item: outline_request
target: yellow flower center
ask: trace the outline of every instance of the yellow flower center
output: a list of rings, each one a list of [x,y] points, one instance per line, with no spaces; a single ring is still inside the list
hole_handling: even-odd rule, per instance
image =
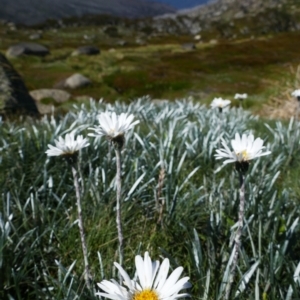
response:
[[[137,292],[134,294],[132,299],[130,300],[159,300],[159,298],[156,292],[152,290],[148,289],[145,290]]]
[[[239,161],[248,161],[249,159],[249,152],[248,154],[247,150],[244,150],[235,154],[237,155]]]

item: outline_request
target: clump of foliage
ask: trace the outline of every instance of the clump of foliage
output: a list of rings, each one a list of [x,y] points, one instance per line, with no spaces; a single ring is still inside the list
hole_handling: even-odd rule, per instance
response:
[[[48,158],[45,153],[47,146],[60,136],[75,129],[83,135],[87,135],[89,127],[96,124],[96,116],[102,111],[129,112],[140,120],[140,124],[128,134],[122,156],[122,187],[125,268],[132,273],[134,255],[149,250],[152,257],[159,256],[169,257],[172,266],[182,265],[193,286],[191,293],[193,299],[222,299],[235,228],[239,197],[238,190],[238,177],[233,166],[222,167],[221,162],[214,159],[215,150],[220,146],[221,139],[230,140],[237,133],[252,132],[264,139],[265,143],[272,154],[251,163],[246,183],[246,201],[243,240],[233,292],[237,299],[290,299],[299,297],[299,213],[299,188],[295,183],[299,169],[300,125],[292,119],[288,125],[279,121],[267,123],[241,109],[232,108],[220,116],[218,112],[184,99],[171,103],[154,104],[148,96],[136,100],[128,105],[118,102],[113,105],[92,102],[87,106],[76,107],[64,116],[58,117],[51,116],[38,120],[5,121],[0,124],[1,139],[0,144],[0,179],[1,191],[0,214],[0,299],[97,299],[84,285],[83,266],[77,223],[76,202],[72,180],[72,175],[63,160]],[[115,222],[115,159],[105,139],[90,139],[90,146],[83,150],[80,157],[83,217],[85,221],[89,258],[94,284],[105,278],[116,277],[116,271],[112,266],[118,246]]]

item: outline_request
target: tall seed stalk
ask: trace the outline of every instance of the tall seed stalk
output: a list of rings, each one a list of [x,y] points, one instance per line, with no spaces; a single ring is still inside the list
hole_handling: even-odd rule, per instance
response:
[[[119,254],[119,263],[121,266],[124,260],[124,248],[123,239],[121,211],[121,187],[122,189],[121,182],[121,150],[124,142],[123,139],[120,143],[120,141],[115,141],[114,144],[116,159],[116,185],[117,189],[116,196],[116,222],[118,234],[119,248],[118,250]],[[121,281],[121,276],[120,279]]]
[[[243,226],[244,213],[245,201],[245,168],[247,169],[248,167],[248,162],[246,166],[245,167],[245,163],[237,163],[237,168],[239,176],[239,184],[240,182],[239,194],[240,198],[238,216],[238,227],[235,235],[234,244],[234,249],[233,247],[234,254],[231,268],[230,270],[229,281],[226,287],[225,295],[225,299],[228,300],[230,296],[231,288],[235,277],[238,260],[239,254],[241,247],[242,243],[241,239]]]
[[[158,216],[157,224],[160,224],[163,228],[163,216],[164,200],[165,199],[161,198],[164,182],[165,176],[165,169],[163,164],[159,174],[158,183],[156,194],[156,208]]]
[[[83,253],[85,270],[84,274],[84,278],[88,289],[91,289],[90,279],[91,277],[89,265],[88,260],[88,253],[86,241],[84,228],[82,215],[81,200],[80,191],[77,173],[76,169],[72,165],[72,170],[76,195],[77,205],[78,219],[78,223],[80,234],[82,249]]]

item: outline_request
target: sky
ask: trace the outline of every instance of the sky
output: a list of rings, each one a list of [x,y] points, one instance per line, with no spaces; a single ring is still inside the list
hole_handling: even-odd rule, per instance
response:
[[[171,5],[172,6],[177,9],[191,8],[192,7],[199,5],[204,4],[208,2],[208,0],[157,0],[155,1]]]

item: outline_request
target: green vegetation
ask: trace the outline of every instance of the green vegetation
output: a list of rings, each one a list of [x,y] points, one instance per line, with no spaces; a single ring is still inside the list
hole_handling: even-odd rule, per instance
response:
[[[273,154],[251,162],[246,184],[246,210],[238,272],[233,287],[233,298],[239,288],[242,293],[234,299],[279,299],[290,300],[299,298],[299,206],[300,128],[298,122],[268,120],[270,111],[264,107],[276,99],[276,106],[291,98],[290,91],[300,87],[300,74],[295,74],[300,62],[300,32],[262,33],[255,36],[245,35],[243,39],[226,38],[227,27],[220,27],[205,33],[192,51],[184,50],[181,44],[195,42],[191,36],[141,36],[146,45],[138,45],[135,40],[142,34],[118,26],[106,28],[89,26],[44,29],[38,42],[49,47],[51,54],[46,57],[22,57],[10,60],[22,76],[29,90],[51,88],[60,81],[75,73],[80,73],[92,80],[92,85],[77,90],[68,90],[73,96],[67,103],[55,103],[56,116],[46,116],[40,120],[22,119],[0,121],[0,185],[1,189],[0,216],[0,299],[20,300],[35,299],[99,299],[84,286],[82,253],[77,223],[76,203],[71,171],[61,158],[46,158],[47,145],[60,136],[74,129],[86,136],[90,126],[95,125],[97,113],[104,110],[133,113],[141,122],[126,138],[127,143],[123,150],[122,179],[122,206],[125,247],[124,266],[132,277],[134,255],[149,250],[152,258],[169,257],[173,268],[181,264],[194,287],[190,292],[193,299],[221,300],[226,268],[231,252],[239,200],[237,175],[233,165],[223,166],[214,157],[215,150],[220,146],[222,136],[227,142],[232,139],[235,133],[252,132],[263,139]],[[118,240],[115,219],[115,159],[105,139],[91,141],[91,145],[83,150],[80,157],[83,211],[91,269],[95,285],[103,279],[118,278],[112,263],[117,259]],[[37,30],[32,28],[11,30],[0,24],[0,51],[4,53],[10,45],[28,40],[29,35]],[[231,99],[233,107],[220,118],[220,113],[205,108],[215,96]],[[97,45],[102,53],[96,56],[71,56],[72,51],[81,45]],[[233,100],[234,93],[248,93],[249,98],[242,103],[243,109],[250,109],[251,113],[241,110],[239,100]],[[41,104],[48,105],[54,102],[52,98],[41,99]],[[105,99],[98,104],[88,101],[89,97]],[[158,104],[153,99],[168,99]],[[120,47],[120,38],[127,42]],[[263,115],[261,120],[252,113]],[[239,27],[246,26],[241,19]],[[76,96],[86,96],[77,101]],[[163,212],[156,208],[159,203]]]
[[[299,64],[300,32],[276,33],[269,35],[264,35],[237,40],[220,38],[217,44],[209,44],[209,36],[204,35],[203,42],[196,44],[197,49],[190,51],[182,49],[181,43],[193,42],[192,37],[186,36],[159,36],[151,38],[143,37],[146,43],[143,47],[134,43],[138,33],[119,30],[127,43],[124,47],[118,45],[119,38],[112,37],[100,29],[93,27],[85,27],[71,28],[67,27],[55,30],[45,29],[39,42],[49,47],[51,51],[50,55],[44,58],[23,57],[11,60],[17,71],[22,75],[29,90],[44,88],[52,88],[55,84],[73,74],[79,72],[91,79],[93,84],[82,89],[71,90],[73,97],[85,95],[98,99],[102,98],[111,103],[117,99],[129,102],[138,97],[149,95],[153,98],[173,100],[188,96],[193,96],[195,100],[204,103],[208,103],[215,97],[222,97],[231,99],[235,93],[248,93],[250,97],[247,106],[258,113],[264,104],[268,103],[272,97],[284,93],[287,89],[287,83],[293,82],[295,74],[291,73],[291,69],[296,69]],[[9,45],[26,40],[33,29],[10,31],[1,27],[0,32],[2,39],[0,46],[0,50],[5,51]],[[84,44],[93,44],[101,48],[101,54],[96,56],[70,56],[73,50]],[[91,40],[84,40],[83,36],[90,36]],[[215,37],[211,32],[210,37]],[[69,107],[64,103],[65,108]]]
[[[255,265],[254,275],[247,279],[238,299],[293,299],[299,297],[299,277],[293,277],[299,262],[299,199],[300,189],[298,183],[299,172],[300,128],[298,123],[286,123],[262,120],[240,109],[231,108],[220,117],[220,113],[183,99],[177,102],[155,105],[147,97],[135,101],[128,105],[116,103],[112,106],[92,103],[87,107],[78,108],[63,117],[0,123],[1,141],[1,160],[0,183],[2,192],[0,206],[0,299],[97,299],[84,287],[82,254],[77,223],[76,203],[71,171],[61,157],[47,158],[45,152],[49,143],[73,129],[86,136],[88,132],[87,128],[97,124],[96,117],[98,112],[108,110],[133,113],[141,122],[132,132],[126,135],[126,145],[123,150],[122,176],[123,224],[125,243],[125,257],[124,266],[133,277],[133,259],[136,254],[149,250],[152,258],[169,257],[173,268],[179,265],[184,266],[184,274],[190,276],[193,287],[191,291],[192,299],[220,299],[227,264],[232,249],[230,244],[234,231],[232,227],[237,222],[238,196],[238,177],[232,164],[225,166],[217,172],[222,163],[214,158],[215,150],[219,147],[221,135],[228,142],[235,134],[252,131],[256,137],[261,137],[272,154],[252,162],[247,176],[245,220],[239,264],[239,271],[233,286],[233,296],[240,285],[241,278]],[[115,160],[113,151],[109,154],[107,139],[95,140],[90,137],[90,146],[83,149],[80,161],[83,192],[82,196],[83,214],[89,253],[89,261],[95,283],[117,276],[112,264],[117,258],[117,232],[115,222]],[[157,210],[157,199],[163,213]]]

